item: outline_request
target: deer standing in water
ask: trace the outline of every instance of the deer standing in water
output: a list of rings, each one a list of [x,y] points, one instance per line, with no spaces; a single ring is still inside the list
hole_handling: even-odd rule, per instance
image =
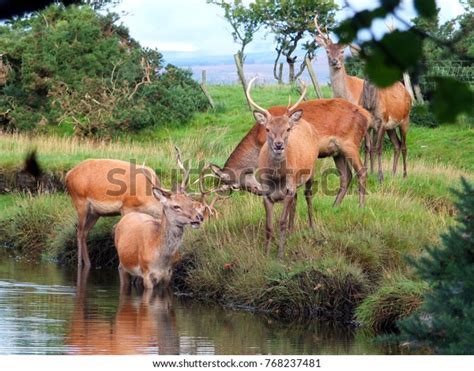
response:
[[[174,263],[177,259],[179,248],[183,239],[184,229],[188,225],[194,228],[198,228],[204,220],[207,205],[193,199],[186,191],[190,169],[184,171],[183,179],[176,192],[172,192],[154,184],[152,179],[148,174],[144,174],[152,186],[152,194],[163,205],[161,221],[149,215],[135,212],[124,215],[115,228],[115,243],[120,261],[119,270],[121,286],[122,290],[129,286],[129,276],[138,276],[142,278],[145,289],[151,289],[156,285],[162,283],[167,287],[172,277],[172,270]],[[184,169],[178,149],[177,156],[178,165]]]
[[[257,105],[251,97],[250,92],[252,85],[256,78],[253,78],[248,84],[247,95],[254,110],[254,115],[258,123],[264,127],[266,132],[266,141],[260,152],[258,160],[258,171],[264,188],[264,203],[266,214],[265,250],[268,255],[271,240],[273,236],[272,213],[274,203],[282,201],[284,205],[280,221],[280,236],[278,254],[279,259],[283,258],[284,248],[290,210],[294,208],[296,189],[305,183],[305,194],[308,210],[308,216],[310,228],[314,228],[312,204],[312,188],[314,164],[318,156],[319,146],[317,133],[312,126],[302,119],[303,111],[298,108],[306,93],[305,87],[300,99],[281,116],[274,116],[267,110]]]
[[[159,218],[162,212],[162,206],[152,193],[143,171],[149,174],[153,185],[159,186],[159,182],[155,173],[151,168],[124,161],[108,159],[89,159],[78,164],[66,174],[65,180],[67,189],[78,215],[77,235],[78,259],[78,267],[81,268],[83,263],[85,268],[89,268],[91,264],[88,252],[87,237],[89,232],[101,216],[107,216],[124,215],[132,211],[146,213]]]
[[[409,123],[409,115],[412,103],[411,97],[402,83],[398,82],[387,88],[377,88],[367,81],[347,74],[344,65],[344,51],[347,45],[334,43],[327,33],[322,32],[315,17],[315,23],[317,34],[315,38],[316,42],[326,50],[330,72],[330,78],[334,96],[343,98],[368,110],[373,116],[370,127],[375,129],[375,133],[372,139],[367,134],[366,141],[366,148],[370,148],[371,172],[373,172],[374,156],[376,148],[378,159],[378,173],[379,181],[383,181],[382,160],[382,151],[384,134],[386,131],[394,146],[393,174],[396,175],[398,160],[401,152],[403,156],[404,178],[407,174],[406,163],[407,150],[406,141]],[[355,46],[350,47],[357,53],[359,49]],[[367,150],[364,163],[367,167]],[[400,139],[395,129],[399,128]]]

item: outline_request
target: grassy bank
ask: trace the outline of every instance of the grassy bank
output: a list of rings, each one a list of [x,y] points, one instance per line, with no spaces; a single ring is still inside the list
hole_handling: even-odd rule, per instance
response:
[[[381,187],[374,176],[369,176],[367,205],[363,210],[357,207],[356,187],[352,188],[342,206],[336,209],[331,207],[338,182],[336,175],[323,180],[321,174],[334,166],[331,159],[317,161],[314,207],[317,226],[314,232],[307,229],[305,204],[300,196],[295,232],[288,239],[284,262],[275,260],[275,248],[269,258],[263,255],[264,213],[261,198],[243,193],[237,193],[219,205],[220,219],[210,221],[202,230],[187,232],[183,249],[183,263],[178,267],[176,284],[197,297],[227,305],[249,306],[268,311],[281,318],[321,315],[351,320],[353,311],[357,307],[357,319],[375,329],[390,327],[395,319],[415,309],[422,287],[405,262],[406,255],[416,256],[423,253],[424,246],[437,242],[439,234],[452,222],[452,197],[448,189],[457,186],[460,175],[473,179],[474,136],[472,129],[467,123],[432,128],[412,127],[409,134],[409,175],[407,179],[390,176],[392,148],[388,146],[384,162],[387,178]],[[216,111],[198,114],[186,127],[171,126],[151,130],[129,138],[119,138],[113,142],[93,142],[55,136],[29,138],[23,135],[0,136],[0,170],[14,172],[19,170],[25,153],[32,148],[37,148],[40,162],[47,172],[62,174],[81,160],[92,157],[131,159],[163,170],[163,182],[168,185],[167,173],[174,167],[173,145],[181,146],[184,157],[192,158],[193,162],[206,161],[223,164],[228,155],[253,123],[239,87],[233,86],[209,87],[217,105]],[[0,244],[23,256],[57,260],[64,264],[75,264],[75,214],[68,196],[63,194],[43,195],[34,197],[18,195],[3,202],[0,197]],[[89,236],[90,254],[99,266],[116,264],[113,242],[113,226],[117,218],[102,218]],[[259,87],[254,95],[262,105],[284,104],[291,92],[295,100],[297,95],[287,87]],[[275,213],[275,221],[282,208],[278,206]]]

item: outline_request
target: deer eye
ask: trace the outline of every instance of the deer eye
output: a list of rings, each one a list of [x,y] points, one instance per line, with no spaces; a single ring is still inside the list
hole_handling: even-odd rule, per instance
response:
[[[266,127],[266,132],[270,132],[271,131],[267,128]]]
[[[291,128],[289,128],[288,127],[287,132],[290,132],[291,130]]]
[[[181,210],[181,207],[177,205],[174,205],[173,208],[174,210],[179,211]]]

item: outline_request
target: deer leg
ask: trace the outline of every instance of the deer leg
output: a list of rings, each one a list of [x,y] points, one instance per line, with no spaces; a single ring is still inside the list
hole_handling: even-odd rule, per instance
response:
[[[288,229],[291,233],[294,229],[294,221],[296,212],[297,202],[297,193],[295,193],[292,203],[290,207],[289,216]]]
[[[118,268],[120,281],[120,292],[126,292],[130,285],[129,275],[123,267],[122,264],[119,264]]]
[[[306,181],[305,185],[305,189],[304,193],[307,205],[308,211],[308,215],[309,227],[313,230],[314,230],[314,226],[313,207],[312,202],[313,194],[312,190],[313,182],[313,178],[311,177]]]
[[[394,154],[393,165],[392,174],[395,175],[397,171],[397,167],[400,155],[400,147],[401,143],[400,140],[397,135],[396,130],[397,129],[390,129],[392,130],[387,130],[387,135],[388,133],[389,137],[393,144],[394,148]]]
[[[76,234],[77,242],[77,260],[78,272],[82,270],[83,264],[82,258],[83,254],[83,242],[84,229],[86,222],[88,210],[87,202],[78,201],[74,203],[77,210],[78,216],[78,221]]]
[[[350,183],[352,179],[352,173],[350,169],[344,156],[339,154],[339,155],[335,156],[334,159],[335,164],[340,174],[340,184],[339,188],[333,207],[340,205],[347,192]]]
[[[401,149],[403,161],[403,177],[405,178],[407,175],[407,147],[406,142],[408,127],[408,121],[406,121],[399,127],[401,140]]]
[[[143,276],[143,283],[145,290],[150,290],[154,288],[154,284],[153,279],[151,272],[145,272]]]
[[[88,210],[84,223],[82,230],[81,239],[81,250],[82,259],[84,262],[84,267],[90,267],[91,265],[88,252],[87,241],[87,237],[89,232],[96,223],[99,217],[100,216]]]
[[[377,137],[377,147],[378,167],[378,178],[380,183],[382,183],[384,179],[382,167],[382,158],[383,142],[384,138],[385,130],[381,125],[378,130]]]
[[[285,245],[287,228],[289,209],[291,206],[292,201],[294,198],[294,194],[287,194],[284,199],[284,201],[283,210],[281,215],[279,224],[280,228],[280,237],[278,253],[277,257],[281,260],[283,258]]]
[[[370,129],[368,129],[365,134],[364,145],[364,167],[368,168],[368,162],[369,154],[371,153],[372,149],[372,145],[371,136],[369,130]]]
[[[375,155],[376,150],[377,146],[378,131],[375,129],[371,128],[370,130],[371,132],[369,136],[371,139],[370,158],[370,173],[372,174],[374,173]]]
[[[272,240],[274,235],[273,228],[272,219],[273,207],[273,203],[268,197],[264,197],[264,205],[266,213],[266,219],[265,238],[265,242],[264,246],[265,250],[265,254],[268,255],[269,253],[271,240]]]
[[[358,178],[359,188],[359,207],[364,207],[366,190],[367,171],[366,167],[363,166],[362,161],[360,157],[358,148],[348,148],[345,152],[346,157],[349,161],[356,172]]]

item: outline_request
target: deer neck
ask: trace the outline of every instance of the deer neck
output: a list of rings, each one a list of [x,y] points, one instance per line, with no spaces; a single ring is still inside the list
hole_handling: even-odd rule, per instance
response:
[[[235,171],[251,168],[256,168],[261,147],[263,146],[265,139],[259,138],[260,130],[264,131],[260,124],[256,124],[241,141],[230,155],[223,168],[231,169]]]
[[[175,223],[171,222],[168,218],[165,211],[163,211],[163,214],[161,226],[162,233],[161,244],[163,246],[162,250],[162,254],[163,258],[168,259],[172,258],[179,247],[182,241],[184,232],[184,226],[180,226]]]
[[[330,67],[330,77],[333,93],[334,98],[342,98],[347,100],[351,100],[351,95],[348,89],[346,79],[347,75],[344,65],[339,69]]]

